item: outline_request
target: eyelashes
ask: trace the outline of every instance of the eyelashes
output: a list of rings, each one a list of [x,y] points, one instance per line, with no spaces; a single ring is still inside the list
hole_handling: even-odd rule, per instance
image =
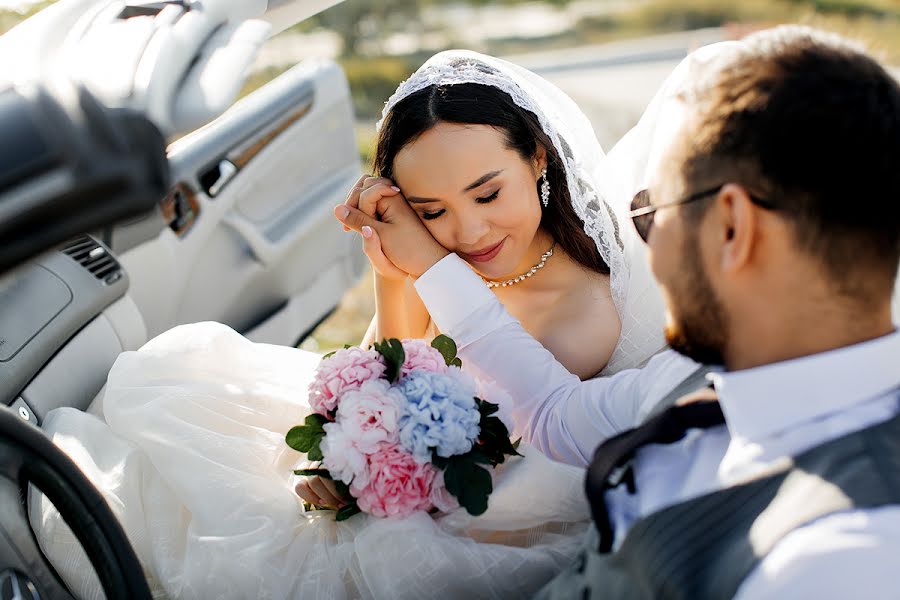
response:
[[[433,212],[423,212],[421,217],[425,220],[432,220],[438,218],[446,212],[443,208],[441,210]],[[485,197],[477,198],[476,201],[479,204],[487,204],[493,201],[499,196],[500,190],[498,190],[489,195]]]
[[[476,202],[480,204],[485,204],[489,203],[497,198],[499,194],[500,190],[499,189],[486,197],[476,199]]]

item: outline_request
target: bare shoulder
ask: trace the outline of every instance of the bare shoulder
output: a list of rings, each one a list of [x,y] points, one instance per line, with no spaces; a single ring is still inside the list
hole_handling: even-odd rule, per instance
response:
[[[559,298],[547,323],[542,340],[546,348],[571,372],[584,379],[593,377],[606,366],[618,341],[621,329],[620,320],[610,294],[608,277],[593,274],[573,285]]]

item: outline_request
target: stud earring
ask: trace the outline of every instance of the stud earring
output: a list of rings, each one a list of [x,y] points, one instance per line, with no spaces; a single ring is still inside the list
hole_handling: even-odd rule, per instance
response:
[[[541,173],[541,177],[542,181],[541,186],[541,201],[544,208],[548,207],[550,196],[550,185],[547,176],[547,171],[545,167]]]

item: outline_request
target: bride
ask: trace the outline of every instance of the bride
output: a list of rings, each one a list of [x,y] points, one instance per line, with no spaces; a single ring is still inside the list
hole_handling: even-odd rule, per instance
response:
[[[569,370],[583,379],[594,376],[607,365],[619,336],[620,320],[610,296],[610,266],[584,228],[588,190],[571,195],[562,153],[540,123],[539,108],[547,103],[536,96],[522,96],[516,104],[513,73],[487,72],[492,59],[458,52],[436,56],[394,94],[386,105],[376,145],[374,168],[382,177],[364,177],[351,192],[347,205],[373,208],[382,198],[402,194],[436,241],[465,260],[482,277],[511,314]],[[390,263],[381,252],[377,233],[370,228],[362,246],[375,270],[376,316],[364,343],[388,337],[430,339],[438,333],[406,274]],[[612,231],[610,214],[593,215],[604,230]],[[588,164],[597,164],[603,155],[598,146]]]
[[[320,356],[292,348],[254,344],[220,324],[204,323],[173,328],[136,351],[121,355],[111,371],[102,404],[89,415],[69,408],[50,412],[43,429],[79,465],[104,496],[130,538],[156,596],[180,598],[505,598],[531,595],[574,558],[589,522],[581,468],[555,463],[528,447],[519,448],[525,456],[500,468],[487,513],[473,518],[463,510],[434,518],[421,513],[405,519],[376,519],[363,514],[338,523],[330,511],[305,511],[292,488],[291,470],[302,457],[284,444],[284,433],[307,415],[306,389]],[[478,272],[488,281],[514,279],[553,247],[557,266],[495,291],[510,308],[540,305],[539,298],[524,299],[531,284],[553,299],[552,281],[577,291],[578,273],[591,291],[586,306],[604,315],[603,291],[612,300],[620,334],[598,353],[604,363],[572,368],[588,375],[638,366],[661,347],[662,309],[633,231],[624,218],[632,193],[639,189],[655,127],[655,108],[670,95],[661,93],[631,139],[640,139],[624,161],[605,161],[586,116],[560,90],[530,72],[503,61],[471,52],[439,53],[419,69],[388,102],[379,151],[380,171],[392,181],[363,181],[349,201],[364,206],[377,194],[403,193],[445,248],[468,255]],[[29,504],[32,523],[42,548],[77,597],[98,599],[103,593],[74,537],[45,498],[33,491]],[[533,136],[522,145],[509,142],[514,128],[478,120],[477,109],[457,119],[430,110],[443,97],[458,103],[473,102],[484,92],[520,115]],[[520,308],[521,321],[564,360],[594,349],[572,329],[581,346],[566,355],[564,336],[554,337],[557,319],[532,319],[531,309]],[[381,300],[415,301],[403,279],[378,260],[376,240],[369,236],[364,245],[382,280]],[[410,308],[416,319],[394,320],[380,304],[375,326],[377,335],[428,335],[427,315]],[[565,240],[567,212],[575,213],[603,262],[579,252],[578,235]],[[424,108],[434,123],[404,137],[405,121]],[[486,167],[500,173],[464,193],[474,172]],[[554,209],[542,208],[542,187],[549,181]],[[471,236],[461,223],[475,224],[483,237]],[[569,327],[576,327],[583,315],[571,313]],[[565,297],[546,303],[547,315]]]

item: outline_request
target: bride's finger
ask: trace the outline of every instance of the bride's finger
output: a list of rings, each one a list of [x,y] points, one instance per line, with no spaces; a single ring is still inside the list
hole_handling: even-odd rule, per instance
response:
[[[365,188],[364,183],[370,176],[366,174],[362,174],[358,179],[351,188],[346,199],[345,203],[349,203],[351,198],[354,194],[358,195],[359,191]]]
[[[388,279],[402,280],[406,278],[407,274],[394,265],[394,263],[384,254],[379,236],[375,229],[369,226],[363,226],[360,232],[363,240],[363,252],[369,260],[374,270],[380,275]]]
[[[364,189],[366,180],[370,178],[370,176],[364,173],[356,182],[349,192],[345,200],[344,204],[356,208],[358,205],[360,192]],[[351,231],[347,226],[343,226],[343,230],[346,232]]]
[[[370,175],[363,174],[353,187],[345,200],[345,204],[354,208],[358,208],[360,195],[363,191],[372,186],[366,183],[373,179]]]
[[[308,483],[310,488],[322,501],[319,505],[335,508],[340,504],[340,499],[335,496],[325,485],[325,479],[318,477],[310,477]]]
[[[320,481],[325,486],[332,497],[335,501],[335,505],[339,508],[345,504],[344,498],[342,496],[338,491],[335,483],[332,479],[321,478]]]
[[[308,479],[304,479],[296,484],[295,489],[295,493],[302,499],[308,503],[314,505],[323,505],[323,500],[314,492],[313,492],[309,485]]]
[[[362,185],[362,189],[364,190],[377,185],[383,184],[389,186],[394,186],[395,184],[392,180],[385,177],[368,176],[364,180]]]
[[[358,209],[370,217],[376,218],[378,202],[383,198],[395,196],[400,193],[400,189],[392,184],[390,185],[382,182],[366,188],[360,193],[359,198]]]

